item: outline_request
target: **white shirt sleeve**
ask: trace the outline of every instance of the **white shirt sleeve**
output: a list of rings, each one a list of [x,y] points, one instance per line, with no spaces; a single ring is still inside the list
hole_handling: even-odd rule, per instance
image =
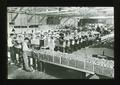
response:
[[[72,45],[76,44],[75,43],[74,39],[72,42]]]
[[[23,51],[29,51],[29,49],[26,43],[24,41],[23,46]]]
[[[12,39],[10,38],[8,38],[8,47],[12,47],[13,46],[12,41]]]

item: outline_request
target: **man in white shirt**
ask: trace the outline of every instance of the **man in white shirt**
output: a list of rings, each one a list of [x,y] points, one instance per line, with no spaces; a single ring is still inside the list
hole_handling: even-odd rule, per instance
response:
[[[54,51],[55,45],[54,38],[52,36],[49,43],[49,49],[53,51]]]
[[[23,39],[21,35],[19,35],[16,40],[17,40],[17,45],[15,46],[16,54],[18,54],[18,59],[17,57],[18,63],[17,61],[17,66],[21,67],[23,62],[22,59],[22,45]]]

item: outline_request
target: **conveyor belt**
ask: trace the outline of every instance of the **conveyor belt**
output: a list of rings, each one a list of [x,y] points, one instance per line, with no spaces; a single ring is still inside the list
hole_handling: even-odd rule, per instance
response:
[[[73,56],[72,54],[68,54],[56,52],[50,51],[34,51],[32,52],[33,56],[34,57],[40,60],[41,61],[52,64],[68,68],[84,72],[92,74],[97,74],[109,77],[112,77],[113,79],[114,75],[114,68],[102,66],[103,65],[98,64],[99,62],[96,63],[96,64],[89,60],[85,59],[83,58],[85,57],[79,57],[81,56],[77,57],[73,57]]]

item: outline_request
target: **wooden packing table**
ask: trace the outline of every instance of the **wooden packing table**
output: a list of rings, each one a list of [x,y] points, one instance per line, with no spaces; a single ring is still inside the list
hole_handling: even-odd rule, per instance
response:
[[[95,64],[90,62],[87,62],[85,59],[79,58],[80,56],[77,58],[73,57],[75,56],[71,54],[62,53],[53,51],[44,50],[42,51],[34,51],[31,53],[37,56],[35,57],[34,55],[33,57],[38,59],[38,60],[43,62],[52,64],[63,67],[73,69],[75,70],[84,72],[92,74],[97,74],[109,77],[114,78],[114,69],[112,68],[105,67],[98,65]]]

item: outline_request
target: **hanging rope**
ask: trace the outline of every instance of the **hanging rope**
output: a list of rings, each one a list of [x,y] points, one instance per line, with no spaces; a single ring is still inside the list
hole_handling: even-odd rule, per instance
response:
[[[35,8],[35,25],[36,23],[36,6]]]
[[[20,26],[22,26],[22,15],[20,18]],[[21,30],[22,33],[22,28],[20,28]]]
[[[11,14],[11,22],[12,20],[12,12]]]
[[[27,29],[29,27],[28,24],[28,14],[26,14],[27,21],[26,19],[27,23]]]

